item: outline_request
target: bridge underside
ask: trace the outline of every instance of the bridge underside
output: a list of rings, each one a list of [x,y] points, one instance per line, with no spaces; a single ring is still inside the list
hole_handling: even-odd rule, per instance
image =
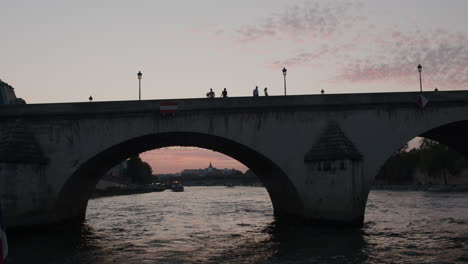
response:
[[[112,147],[102,152],[85,162],[68,180],[60,193],[57,205],[58,217],[63,220],[84,220],[88,201],[98,181],[109,169],[132,156],[148,150],[173,146],[188,146],[204,148],[220,152],[237,160],[245,165],[254,172],[264,185],[270,196],[276,217],[282,219],[298,218],[301,214],[303,209],[302,202],[298,195],[296,190],[285,173],[273,162],[261,154],[233,141],[207,134],[175,132],[148,135],[127,141]]]
[[[464,155],[468,158],[468,120],[465,121],[455,122],[432,129],[422,134],[421,137],[429,138],[430,139],[446,145],[456,150]]]

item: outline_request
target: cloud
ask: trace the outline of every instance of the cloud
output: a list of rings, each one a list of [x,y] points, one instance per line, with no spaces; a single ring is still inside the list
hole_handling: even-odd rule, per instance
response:
[[[289,36],[289,40],[300,41],[307,38],[317,38],[310,47],[301,50],[295,54],[281,59],[277,59],[271,62],[271,67],[312,66],[321,63],[336,64],[339,69],[332,82],[370,82],[393,81],[406,84],[413,83],[418,80],[416,65],[423,64],[423,78],[425,83],[430,86],[449,89],[460,89],[468,85],[468,37],[466,33],[451,32],[445,29],[425,30],[416,29],[412,30],[399,30],[397,25],[390,29],[382,29],[368,21],[366,27],[363,23],[366,19],[357,15],[352,15],[357,8],[361,8],[362,4],[343,2],[335,3],[311,2],[301,7],[293,5],[284,12],[271,17],[261,26],[248,26],[243,28],[240,35],[244,41],[253,41],[267,37],[285,35]],[[360,28],[360,30],[349,30],[350,27]],[[325,43],[318,48],[315,43]]]
[[[236,30],[237,39],[243,42],[253,42],[261,39],[274,37],[282,39],[286,36],[290,41],[301,42],[307,39],[325,38],[338,32],[342,29],[349,29],[355,21],[365,19],[362,17],[356,17],[351,15],[353,9],[359,8],[362,4],[354,1],[310,1],[300,5],[296,5],[290,6],[283,12],[271,15],[258,24],[243,25]]]
[[[289,67],[294,66],[302,66],[310,64],[312,62],[316,62],[322,59],[332,58],[336,58],[354,48],[354,44],[346,44],[345,43],[335,46],[331,46],[327,44],[322,44],[321,46],[310,51],[302,51],[297,53],[297,54],[285,59],[272,61],[272,67],[276,69],[280,66],[285,66]]]
[[[343,67],[342,72],[337,79],[354,82],[362,82],[386,80],[392,80],[405,83],[413,81],[417,75],[417,71],[416,66],[420,63],[423,67],[423,76],[426,82],[434,86],[444,86],[444,88],[456,89],[468,85],[468,38],[466,34],[460,33],[452,33],[440,29],[430,32],[423,32],[419,31],[407,32],[397,31],[387,32],[386,36],[380,36],[380,38],[374,39],[374,44],[378,46],[379,55],[374,54],[368,55],[363,59],[351,59]]]
[[[255,43],[261,40],[268,40],[274,42],[288,42],[282,46],[294,48],[296,52],[287,51],[283,53],[279,52],[276,59],[272,59],[267,68],[277,69],[279,67],[316,67],[320,65],[327,64],[338,70],[330,78],[331,83],[342,82],[362,83],[369,82],[396,82],[400,84],[413,84],[419,80],[416,68],[418,64],[423,64],[423,81],[427,85],[444,89],[460,89],[468,85],[468,35],[464,33],[459,33],[444,29],[420,30],[416,24],[400,30],[398,25],[390,25],[389,29],[382,28],[381,24],[371,21],[361,15],[365,7],[361,2],[351,1],[323,1],[313,0],[299,4],[287,6],[285,10],[270,14],[257,23],[244,24],[233,31],[221,31],[217,27],[213,27],[210,34],[214,38],[220,39],[232,36],[242,43]]]
[[[306,64],[310,61],[317,59],[326,54],[330,51],[329,50],[328,46],[324,46],[317,52],[302,52],[292,57],[282,60],[278,60],[274,62],[273,61],[274,68],[278,68],[278,66],[280,66],[285,65],[289,67],[293,66]]]

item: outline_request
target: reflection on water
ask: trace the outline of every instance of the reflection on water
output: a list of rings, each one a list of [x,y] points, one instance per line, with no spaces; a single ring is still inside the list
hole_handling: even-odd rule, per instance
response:
[[[11,255],[7,263],[203,263],[402,263],[468,263],[468,194],[456,193],[445,194],[435,193],[383,191],[372,191],[369,198],[364,229],[315,228],[292,225],[279,227],[274,222],[271,204],[265,189],[248,187],[225,188],[221,187],[188,187],[184,193],[164,192],[94,199],[89,202],[86,223],[77,229],[68,228],[60,231],[15,235],[10,238]]]

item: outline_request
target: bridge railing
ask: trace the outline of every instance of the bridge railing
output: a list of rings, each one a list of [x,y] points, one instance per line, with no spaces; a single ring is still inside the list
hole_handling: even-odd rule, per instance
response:
[[[114,114],[153,113],[159,113],[161,103],[174,102],[177,106],[177,112],[192,111],[233,111],[250,110],[283,111],[296,110],[302,108],[349,108],[354,109],[358,107],[385,106],[395,106],[418,107],[416,102],[421,92],[401,92],[397,93],[381,93],[347,94],[307,95],[256,97],[243,97],[188,99],[174,99],[131,101],[80,102],[70,103],[37,104],[17,105],[0,105],[0,118],[59,115],[81,115]],[[439,91],[422,93],[429,101],[428,107],[436,105],[440,106],[444,105],[451,106],[468,103],[468,91]]]

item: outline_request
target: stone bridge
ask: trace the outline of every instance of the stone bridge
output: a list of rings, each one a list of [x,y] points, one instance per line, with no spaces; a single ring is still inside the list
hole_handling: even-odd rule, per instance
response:
[[[264,184],[270,196],[276,217],[282,219],[297,218],[312,222],[332,223],[359,227],[363,223],[366,203],[371,184],[379,169],[394,152],[416,136],[423,136],[440,142],[468,155],[468,91],[424,92],[430,102],[422,109],[416,102],[421,93],[386,93],[254,97],[244,98],[188,99],[17,105],[0,106],[0,196],[4,213],[9,227],[18,227],[84,219],[88,200],[101,176],[113,166],[136,154],[153,149],[171,146],[194,146],[221,152],[241,162],[251,169]],[[166,108],[170,113],[163,113]]]

